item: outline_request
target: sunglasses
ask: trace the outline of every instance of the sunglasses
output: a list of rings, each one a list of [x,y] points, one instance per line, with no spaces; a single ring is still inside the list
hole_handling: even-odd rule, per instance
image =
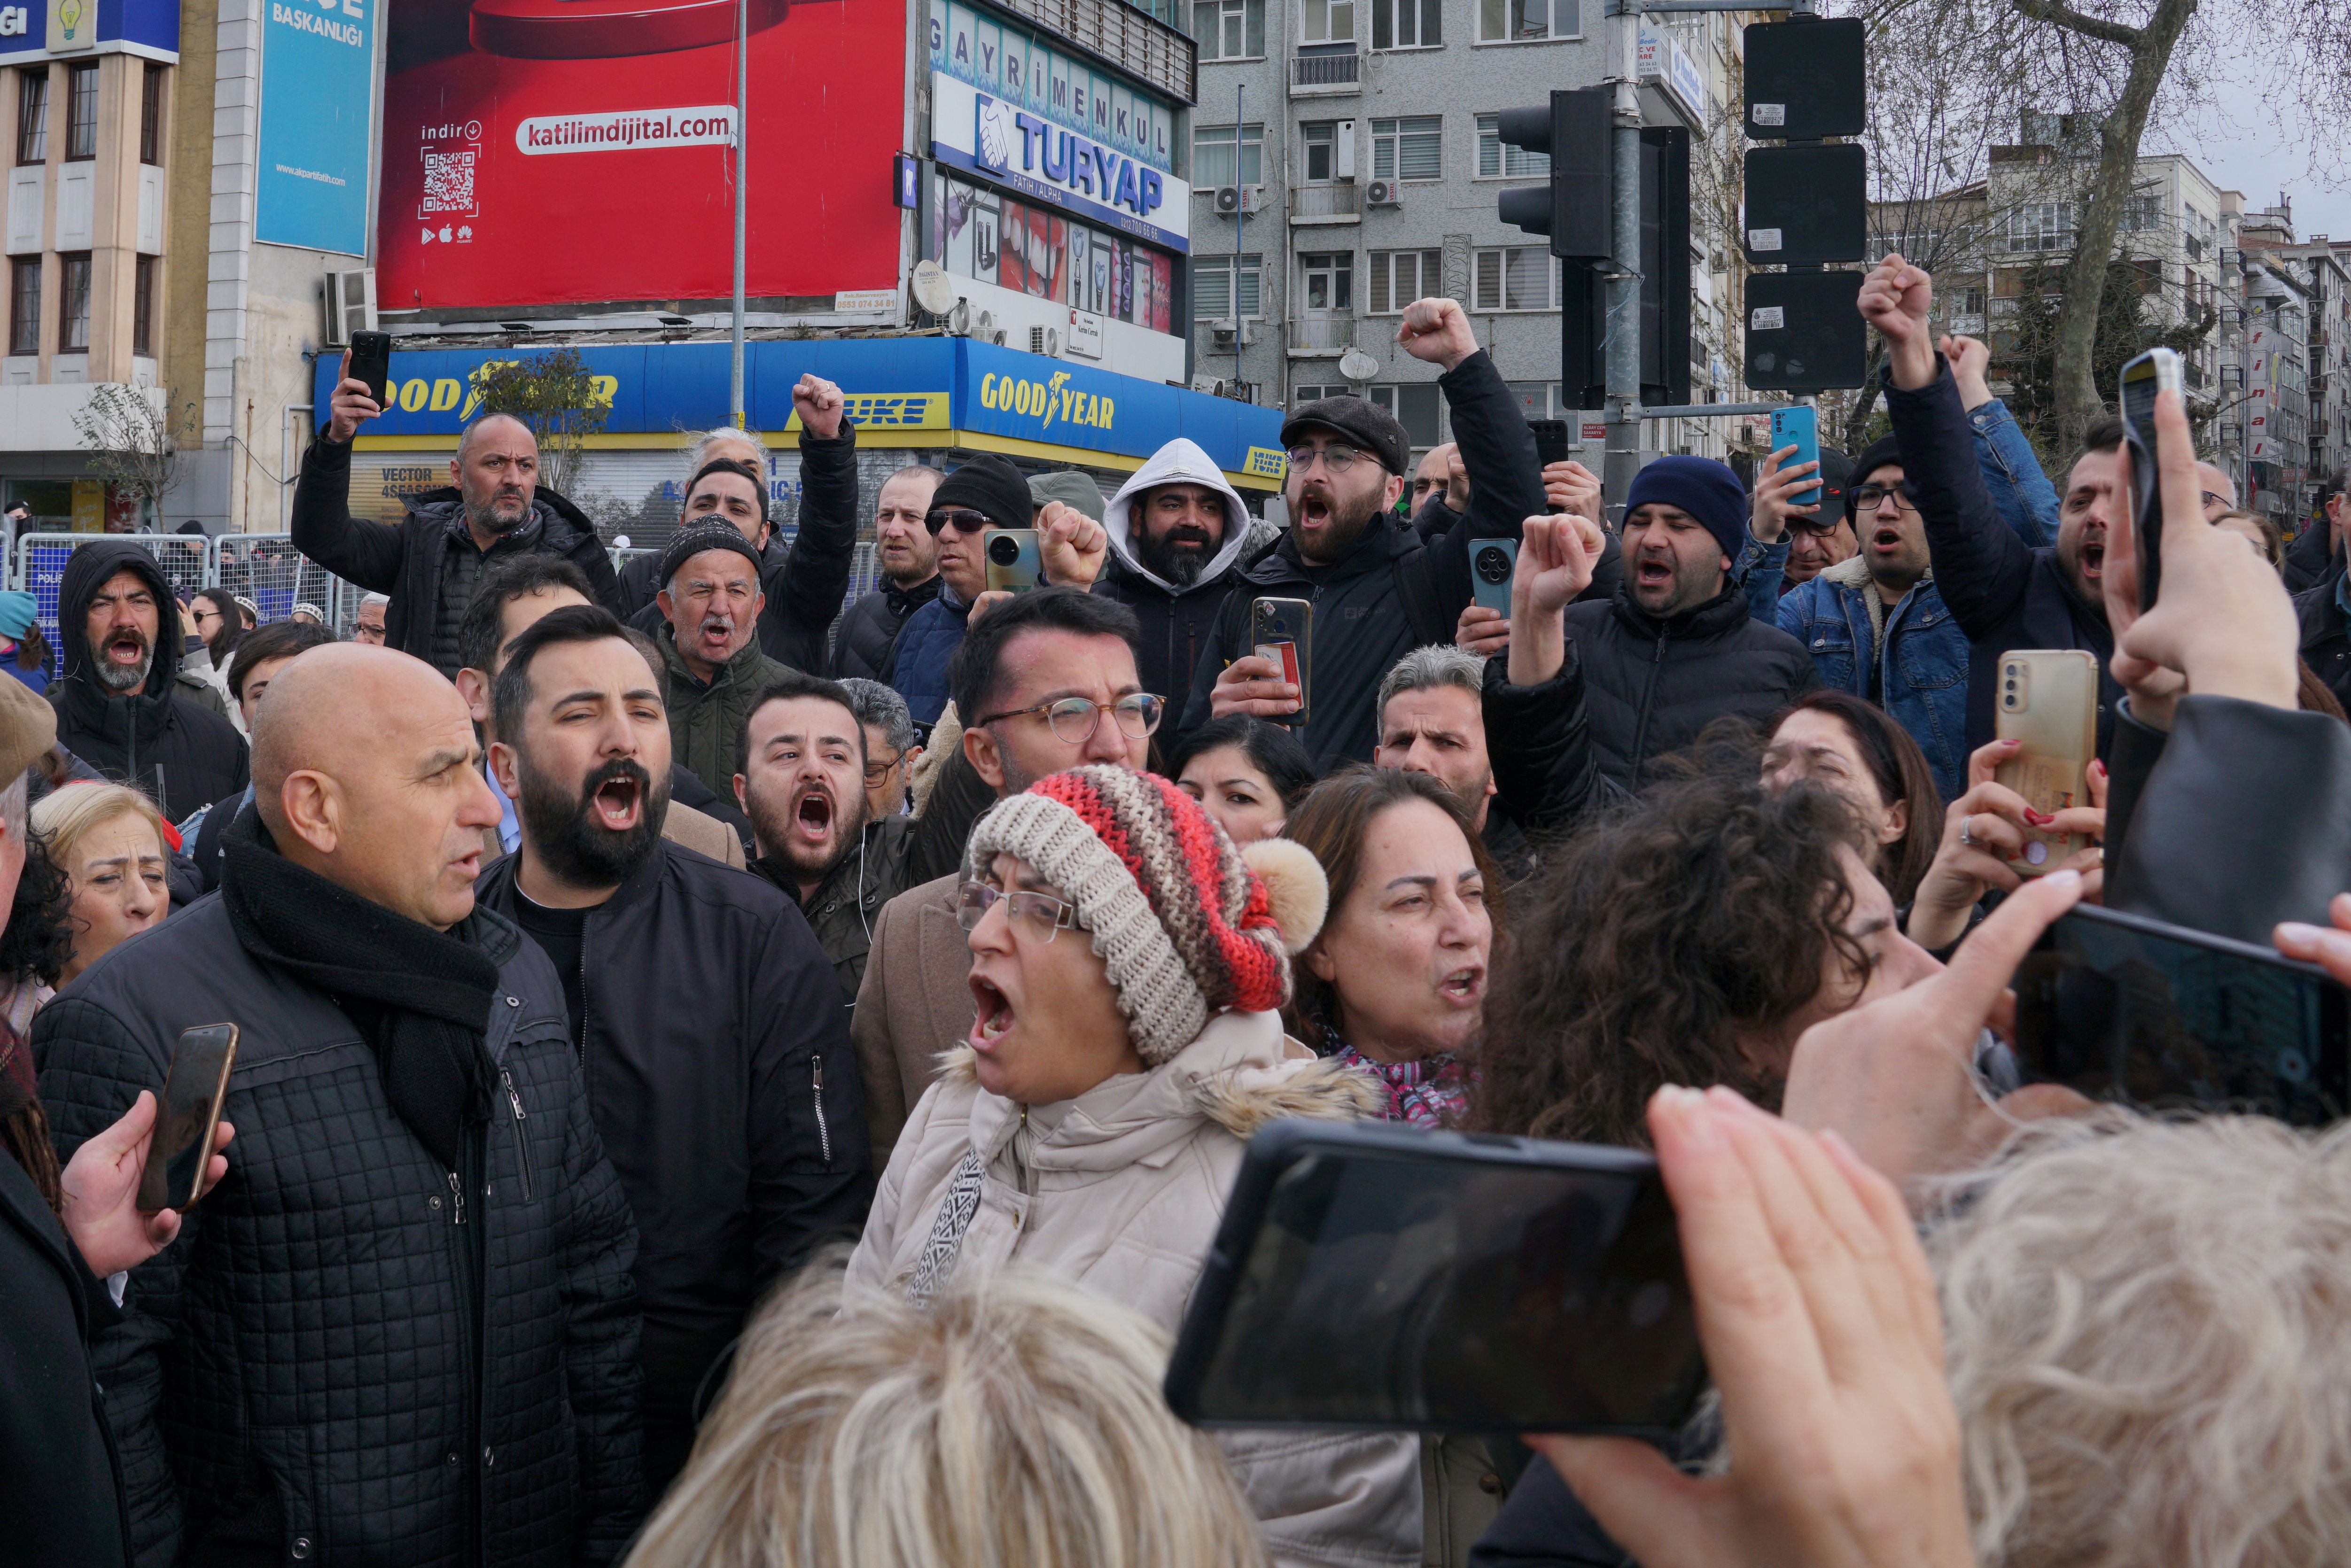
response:
[[[952,528],[960,533],[977,533],[991,526],[990,520],[983,514],[968,509],[946,509],[929,512],[925,517],[926,530],[935,537],[946,529]]]

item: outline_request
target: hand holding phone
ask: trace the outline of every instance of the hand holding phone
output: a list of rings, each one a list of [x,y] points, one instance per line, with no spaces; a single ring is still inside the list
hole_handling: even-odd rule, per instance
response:
[[[2098,669],[2095,655],[2082,650],[2011,650],[1999,659],[1994,733],[1999,739],[2021,741],[2020,748],[1996,766],[1995,780],[2018,795],[2043,821],[2026,823],[2022,846],[2008,861],[2017,874],[2030,878],[2053,872],[2089,841],[2081,832],[2046,832],[2047,821],[2087,802],[2086,771],[2095,759]]]
[[[157,1118],[158,1099],[152,1092],[141,1091],[128,1112],[118,1121],[84,1143],[61,1173],[64,1226],[90,1271],[101,1277],[137,1266],[173,1241],[182,1227],[181,1211],[141,1212],[135,1202]],[[207,1191],[226,1175],[228,1161],[223,1153],[235,1134],[230,1123],[217,1122],[202,1187]]]
[[[2133,359],[2123,367],[2119,378],[2119,399],[2131,487],[2130,503],[2137,558],[2138,606],[2142,613],[2152,609],[2159,593],[2162,564],[2163,517],[2158,472],[2158,439],[2154,414],[2157,396],[2165,390],[2184,398],[2182,359],[2176,350],[2158,347]]]
[[[236,1051],[238,1030],[234,1022],[191,1028],[183,1033],[171,1061],[139,1188],[138,1207],[144,1212],[184,1209],[198,1198],[214,1145],[215,1132]]]
[[[350,441],[362,423],[381,414],[388,405],[391,340],[387,332],[354,332],[351,345],[344,354],[340,377],[330,399],[328,439],[341,444]]]
[[[1038,528],[989,528],[985,531],[983,545],[986,589],[989,591],[1023,591],[1039,586],[1042,579]]]
[[[1270,649],[1272,670],[1299,691],[1296,705],[1284,715],[1267,715],[1294,727],[1302,727],[1308,722],[1311,700],[1312,671],[1311,634],[1312,605],[1309,601],[1275,597],[1255,599],[1250,605],[1250,650],[1263,661]]]
[[[1473,603],[1509,617],[1511,606],[1511,584],[1520,546],[1519,540],[1504,538],[1471,539],[1468,549],[1472,570]]]
[[[1570,429],[1566,421],[1554,419],[1536,419],[1528,422],[1535,441],[1538,468],[1547,468],[1555,464],[1563,464],[1571,460]]]
[[[1810,404],[1792,404],[1773,409],[1770,422],[1770,444],[1776,458],[1789,445],[1795,449],[1780,465],[1780,473],[1803,469],[1810,464],[1810,473],[1817,476],[1820,455],[1816,408]],[[1822,486],[1816,482],[1808,488],[1783,496],[1789,505],[1801,507],[1817,507],[1823,500]]]

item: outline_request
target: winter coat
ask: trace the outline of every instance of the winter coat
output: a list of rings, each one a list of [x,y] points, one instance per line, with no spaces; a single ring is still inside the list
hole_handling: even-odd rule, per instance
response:
[[[1730,584],[1708,602],[1663,621],[1639,609],[1622,586],[1608,602],[1578,601],[1565,610],[1566,637],[1583,662],[1592,737],[1601,773],[1619,790],[1635,793],[1648,779],[1653,760],[1688,746],[1716,718],[1735,715],[1761,722],[1820,681],[1803,646],[1786,632],[1752,619],[1744,591]]]
[[[960,645],[969,617],[970,606],[943,581],[935,597],[913,611],[893,644],[885,679],[907,702],[914,723],[925,728],[936,723],[950,697],[946,668],[956,649]]]
[[[2323,515],[2306,525],[2286,549],[2281,573],[2290,592],[2302,593],[2323,583],[2330,583],[2343,576],[2344,554],[2335,546],[2333,525]]]
[[[1916,584],[1891,609],[1884,606],[1863,556],[1857,555],[1823,571],[1781,598],[1778,624],[1809,651],[1823,685],[1876,701],[1910,734],[1925,754],[1944,802],[1955,800],[1967,787],[1966,703],[1970,645],[1942,601],[1931,574]],[[1872,618],[1874,609],[1884,625],[1882,635]]]
[[[1188,695],[1191,679],[1227,593],[1238,579],[1249,541],[1249,518],[1242,500],[1210,457],[1194,442],[1179,437],[1165,444],[1122,486],[1105,507],[1102,521],[1108,538],[1107,559],[1092,591],[1130,606],[1140,621],[1142,632],[1137,663],[1142,689],[1177,704]],[[1212,488],[1224,499],[1224,537],[1192,586],[1181,588],[1157,576],[1141,562],[1132,531],[1135,502],[1153,489],[1174,483],[1191,483]]]
[[[936,1076],[940,1054],[968,1034],[977,1006],[967,984],[971,955],[956,914],[960,873],[949,872],[887,900],[877,915],[851,1021],[851,1033],[865,1092],[870,1139],[876,1162],[887,1165],[914,1108]]]
[[[705,787],[724,800],[732,800],[737,744],[744,724],[761,692],[789,671],[762,653],[755,638],[715,671],[708,685],[695,678],[676,649],[674,630],[665,621],[653,635],[664,660],[664,695],[674,762],[696,776]]]
[[[2107,671],[2113,639],[2102,609],[2083,600],[2059,561],[2053,545],[2033,548],[2003,521],[1987,488],[1974,452],[1971,432],[1949,367],[1938,359],[1938,378],[1924,389],[1905,392],[1886,377],[1884,392],[1905,469],[1905,487],[1922,513],[1938,591],[1970,643],[1964,750],[1970,751],[1994,738],[1994,693],[2001,655],[2016,649],[2090,651],[2100,665],[2096,747],[2103,758],[2110,746],[2115,702],[2121,694]]]
[[[835,637],[830,672],[832,679],[862,678],[886,682],[894,646],[901,631],[915,612],[937,597],[944,580],[936,573],[909,589],[883,578],[880,587],[852,601],[844,612]]]
[[[2299,627],[2301,656],[2340,703],[2351,693],[2351,612],[2346,609],[2346,591],[2351,591],[2351,580],[2338,575],[2293,596]]]
[[[61,1158],[120,1116],[141,1089],[159,1088],[182,1030],[230,1019],[241,1031],[224,1113],[238,1130],[229,1174],[186,1218],[175,1243],[130,1274],[122,1322],[99,1333],[92,1355],[120,1452],[136,1561],[160,1568],[204,1552],[328,1563],[568,1566],[612,1561],[640,1514],[635,1230],[589,1112],[557,977],[542,953],[503,918],[478,911],[455,931],[491,957],[501,972],[484,1046],[495,1067],[492,1119],[467,1135],[462,1177],[439,1165],[389,1103],[379,1057],[328,994],[249,955],[216,895],[112,950],[40,1010],[31,1037]]]
[[[329,571],[366,590],[388,594],[385,645],[423,659],[453,679],[457,664],[455,632],[485,566],[513,552],[561,555],[581,569],[598,602],[616,611],[620,601],[612,564],[590,521],[570,502],[546,486],[535,491],[531,519],[482,553],[465,526],[459,490],[444,486],[408,498],[402,520],[393,527],[351,516],[349,507],[351,444],[329,442],[323,427],[305,451],[288,522],[295,549]],[[463,601],[455,601],[448,591],[454,581],[462,583]]]
[[[189,698],[175,677],[183,633],[179,608],[156,561],[131,539],[110,537],[74,549],[59,579],[58,596],[63,677],[46,694],[57,711],[58,744],[117,781],[133,783],[149,793],[167,821],[177,821],[217,800],[241,794],[249,779],[246,745],[227,720]],[[99,682],[85,632],[89,605],[107,580],[127,568],[141,574],[156,598],[160,622],[149,677],[139,695],[116,695]]]
[[[902,1294],[931,1236],[935,1218],[967,1152],[984,1161],[983,1189],[955,1260],[960,1278],[1017,1265],[1050,1271],[1140,1312],[1172,1334],[1176,1330],[1219,1222],[1250,1133],[1288,1114],[1347,1119],[1374,1113],[1381,1097],[1368,1080],[1334,1063],[1295,1057],[1275,1014],[1227,1011],[1162,1067],[1111,1079],[1069,1102],[1023,1108],[979,1088],[968,1051],[957,1051],[916,1108],[893,1155],[848,1274],[850,1284]],[[1218,1435],[1278,1563],[1418,1564],[1422,1527],[1418,1443],[1410,1436],[1287,1431]]]
[[[768,855],[750,863],[749,869],[777,887],[799,908],[833,969],[844,1007],[854,1003],[864,973],[882,907],[906,888],[907,852],[914,840],[917,823],[914,818],[899,815],[867,821],[856,849],[846,854],[805,901],[800,899],[790,867],[779,856]]]
[[[1524,881],[1537,871],[1541,846],[1567,830],[1603,790],[1591,735],[1582,665],[1572,644],[1560,672],[1549,681],[1529,687],[1509,683],[1507,653],[1489,656],[1484,668],[1481,706],[1495,794],[1491,797],[1482,837],[1492,858],[1510,883]]]

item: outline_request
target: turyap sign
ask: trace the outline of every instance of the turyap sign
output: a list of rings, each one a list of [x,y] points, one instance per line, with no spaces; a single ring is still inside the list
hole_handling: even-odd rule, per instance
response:
[[[1111,145],[1061,126],[1012,102],[935,71],[932,78],[933,156],[1030,198],[1178,250],[1187,250],[1190,185]]]

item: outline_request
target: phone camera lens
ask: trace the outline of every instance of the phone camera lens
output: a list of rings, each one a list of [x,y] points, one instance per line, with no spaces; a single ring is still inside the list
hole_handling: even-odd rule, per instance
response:
[[[1498,548],[1487,547],[1478,552],[1476,563],[1478,573],[1484,581],[1492,584],[1499,584],[1509,580],[1511,573],[1511,559],[1509,552]]]
[[[1011,538],[999,535],[990,538],[987,544],[987,555],[990,561],[998,565],[1008,567],[1017,564],[1019,559],[1020,549],[1019,542]]]

